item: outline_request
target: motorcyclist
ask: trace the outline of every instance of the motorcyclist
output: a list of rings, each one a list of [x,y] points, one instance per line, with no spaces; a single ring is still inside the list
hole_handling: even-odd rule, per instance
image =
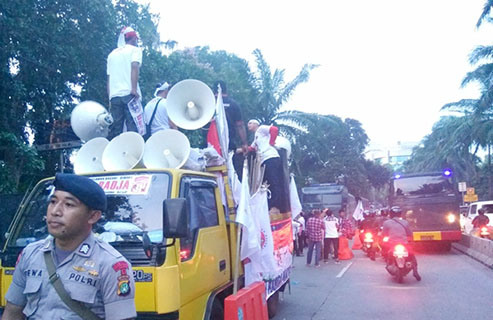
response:
[[[388,210],[386,209],[381,209],[380,212],[380,216],[377,217],[374,222],[374,229],[378,230],[376,239],[380,250],[381,250],[382,255],[386,260],[386,255],[388,251],[388,243],[384,243],[382,231],[384,222],[388,220],[389,219],[388,214]]]
[[[478,210],[478,216],[475,217],[472,222],[473,227],[476,228],[480,229],[480,228],[488,225],[489,223],[489,219],[485,214],[485,210],[482,208]]]
[[[390,219],[383,223],[383,236],[388,238],[389,248],[394,248],[395,245],[400,244],[404,244],[408,249],[409,255],[409,259],[411,260],[413,268],[413,276],[419,281],[421,281],[421,277],[418,272],[418,264],[416,258],[409,245],[409,241],[412,241],[412,233],[410,229],[407,221],[401,218],[402,211],[399,206],[395,206],[390,209]],[[390,251],[387,256],[391,256]]]
[[[364,243],[365,239],[367,233],[371,233],[373,238],[371,239],[376,240],[377,238],[377,234],[379,230],[376,226],[376,212],[374,211],[369,211],[365,216],[364,220],[361,222],[360,227],[360,231],[359,235],[361,243]],[[373,240],[372,246],[373,247],[369,248],[368,253],[371,259],[375,261],[375,253],[377,249],[375,240],[374,242]],[[364,245],[363,248],[365,248]]]

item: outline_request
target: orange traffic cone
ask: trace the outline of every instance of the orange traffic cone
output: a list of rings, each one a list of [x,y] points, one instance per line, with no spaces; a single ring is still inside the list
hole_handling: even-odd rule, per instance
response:
[[[352,248],[354,250],[358,250],[362,248],[362,245],[359,234],[359,229],[356,229],[356,231],[354,237]]]
[[[354,255],[348,245],[348,239],[344,236],[340,236],[339,239],[339,249],[338,256],[339,260],[348,260],[352,259]]]

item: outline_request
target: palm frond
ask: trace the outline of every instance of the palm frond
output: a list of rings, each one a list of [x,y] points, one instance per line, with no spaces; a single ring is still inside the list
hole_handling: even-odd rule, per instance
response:
[[[491,9],[493,5],[493,0],[487,0],[483,7],[483,10],[476,24],[476,27],[479,28],[484,20],[488,18],[491,11]]]

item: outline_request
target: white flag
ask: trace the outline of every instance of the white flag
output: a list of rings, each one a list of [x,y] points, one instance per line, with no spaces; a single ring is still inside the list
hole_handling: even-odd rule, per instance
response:
[[[361,200],[359,200],[357,205],[355,209],[353,214],[353,218],[356,220],[362,220],[364,219],[364,215],[363,214],[364,210],[363,205]]]
[[[273,278],[282,271],[274,255],[274,241],[271,227],[268,207],[267,192],[265,188],[261,188],[250,200],[250,210],[254,215],[254,219],[258,229],[258,237],[260,245],[260,250],[255,252],[250,257],[250,262],[245,265],[245,286],[262,279],[269,279]]]
[[[290,198],[290,203],[292,215],[292,218],[294,218],[302,211],[302,207],[299,198],[294,178],[292,175],[289,188]]]
[[[242,236],[240,256],[241,260],[244,260],[260,250],[260,234],[258,224],[252,215],[250,208],[250,197],[248,179],[248,170],[246,166],[243,167],[243,177],[241,187],[241,193],[236,218],[236,222],[242,225]]]
[[[218,85],[217,91],[216,110],[216,123],[221,151],[223,157],[226,161],[228,160],[229,142],[229,132],[227,120],[223,102],[222,95],[222,88]]]

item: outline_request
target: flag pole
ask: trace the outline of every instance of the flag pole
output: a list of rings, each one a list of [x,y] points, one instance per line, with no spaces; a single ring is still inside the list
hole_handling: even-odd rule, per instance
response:
[[[235,223],[237,230],[236,252],[236,254],[235,259],[236,257],[235,266],[234,282],[233,291],[233,295],[237,293],[238,289],[239,273],[240,250],[240,241],[242,232],[242,228],[240,224],[236,223]]]
[[[239,223],[235,223],[237,229],[236,248],[235,264],[234,279],[233,291],[233,295],[237,293],[238,289],[239,274],[240,258],[240,248],[242,232],[242,227]],[[248,177],[244,177],[245,168],[248,164],[247,163],[247,159],[245,159],[243,164],[243,168],[242,173],[243,179],[241,180],[247,179],[246,182],[248,182]]]

